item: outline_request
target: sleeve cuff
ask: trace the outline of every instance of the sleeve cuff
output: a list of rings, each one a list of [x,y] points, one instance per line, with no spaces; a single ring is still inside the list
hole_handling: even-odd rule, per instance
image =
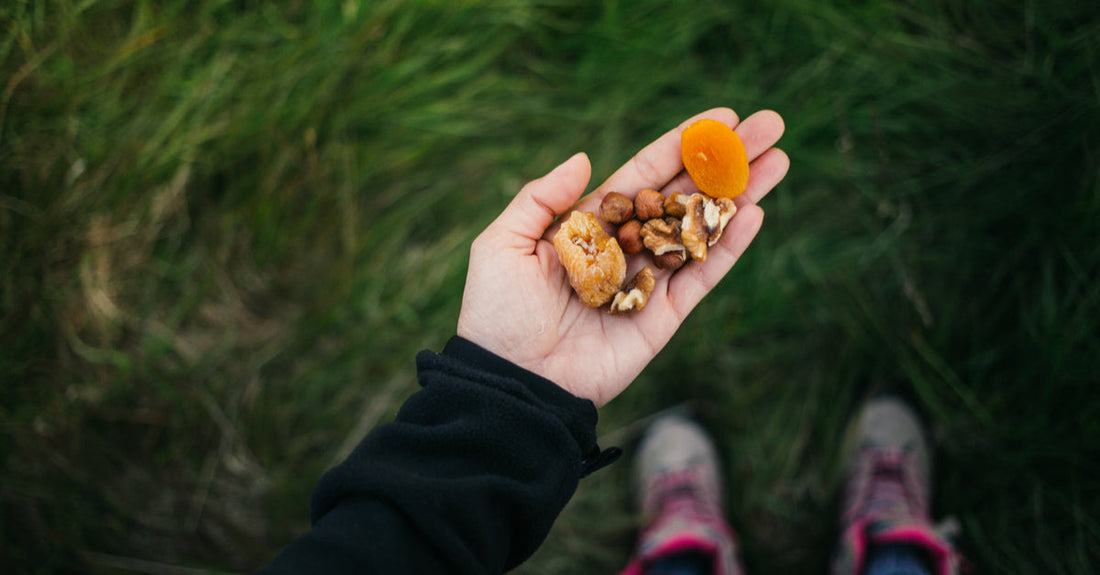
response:
[[[622,454],[622,450],[616,446],[601,451],[596,441],[595,427],[598,420],[596,408],[592,401],[575,396],[550,380],[517,365],[459,336],[453,336],[444,347],[441,355],[460,362],[472,368],[519,382],[554,414],[558,417],[569,430],[584,456],[581,462],[581,478],[615,462]]]

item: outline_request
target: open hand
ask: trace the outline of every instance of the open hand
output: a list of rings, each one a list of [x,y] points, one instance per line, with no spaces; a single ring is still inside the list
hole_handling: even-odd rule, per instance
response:
[[[758,112],[741,122],[732,110],[718,107],[693,117],[644,148],[592,193],[580,199],[592,175],[588,157],[580,152],[543,177],[526,185],[503,212],[473,243],[457,334],[528,370],[545,377],[575,395],[602,406],[623,391],[667,343],[689,313],[732,267],[762,226],[763,211],[755,204],[785,177],[790,162],[784,151],[772,147],[785,131],[781,116],[771,111]],[[558,227],[555,218],[575,210],[597,212],[604,194],[613,190],[632,198],[642,189],[654,188],[669,196],[674,190],[688,195],[699,191],[683,168],[679,135],[690,123],[703,118],[712,118],[733,127],[744,143],[750,163],[750,175],[746,191],[735,199],[738,210],[718,242],[709,249],[706,262],[690,262],[675,273],[654,268],[657,284],[644,310],[623,316],[610,316],[605,309],[588,308],[575,295],[551,242]],[[647,253],[628,257],[627,279],[650,262]]]

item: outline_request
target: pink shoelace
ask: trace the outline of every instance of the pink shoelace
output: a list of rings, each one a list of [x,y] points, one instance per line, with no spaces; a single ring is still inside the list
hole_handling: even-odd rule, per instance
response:
[[[857,466],[849,482],[850,495],[845,513],[845,524],[849,525],[860,519],[876,520],[906,517],[928,520],[926,496],[917,475],[914,450],[894,447],[883,447],[863,446]]]
[[[693,515],[709,517],[719,513],[717,495],[705,493],[697,470],[689,468],[682,470],[665,472],[652,478],[652,483],[647,490],[647,499],[643,508],[662,514],[673,511],[680,512],[687,512]]]

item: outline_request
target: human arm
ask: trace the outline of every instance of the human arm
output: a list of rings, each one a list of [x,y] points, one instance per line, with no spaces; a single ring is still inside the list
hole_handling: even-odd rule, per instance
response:
[[[473,243],[457,334],[601,406],[623,391],[666,344],[690,312],[733,266],[760,229],[764,212],[756,205],[785,175],[790,163],[785,153],[773,147],[784,131],[783,121],[776,112],[758,112],[741,122],[731,109],[717,108],[692,117],[642,150],[593,192],[581,199],[592,172],[587,156],[579,153],[547,175],[526,185],[498,218]],[[584,306],[574,294],[550,241],[557,229],[554,219],[575,209],[596,212],[605,193],[615,190],[631,198],[644,188],[689,194],[699,190],[684,171],[680,151],[680,135],[687,126],[703,117],[718,120],[734,128],[743,142],[751,165],[747,190],[735,200],[738,210],[718,243],[711,248],[706,262],[693,262],[676,272],[656,271],[657,285],[644,310],[627,316],[614,316]],[[628,265],[627,278],[644,264],[638,255]]]
[[[267,571],[271,573],[420,572],[498,573],[527,559],[585,475],[600,459],[595,439],[596,409],[622,391],[666,343],[690,311],[732,266],[761,227],[762,211],[754,204],[784,176],[789,163],[784,153],[771,147],[782,133],[782,121],[773,113],[759,113],[741,123],[730,109],[715,109],[695,117],[648,146],[591,194],[578,202],[591,176],[587,156],[578,155],[527,186],[473,244],[457,336],[441,354],[422,353],[417,359],[422,390],[406,401],[394,422],[374,430],[346,460],[324,476],[315,490],[311,513],[313,529],[290,545]],[[748,188],[737,201],[739,210],[705,262],[694,262],[674,273],[658,272],[657,286],[645,310],[620,318],[583,306],[572,291],[549,240],[554,236],[555,218],[573,208],[594,211],[604,193],[614,190],[631,196],[644,188],[691,193],[696,187],[682,171],[678,135],[693,119],[715,118],[737,128],[752,164]]]
[[[418,378],[423,388],[404,403],[394,422],[382,426],[368,435],[345,461],[324,475],[315,488],[311,505],[312,530],[290,544],[266,571],[265,575],[301,573],[500,573],[525,560],[545,537],[549,527],[576,488],[580,477],[593,467],[598,451],[595,434],[596,412],[592,402],[574,397],[554,384],[456,336],[441,353],[423,352],[417,356]]]

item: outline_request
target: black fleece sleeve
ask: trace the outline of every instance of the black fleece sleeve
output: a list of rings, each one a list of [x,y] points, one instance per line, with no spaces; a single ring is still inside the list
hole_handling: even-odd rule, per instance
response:
[[[618,450],[599,451],[595,438],[596,411],[592,402],[576,398],[553,383],[492,354],[470,342],[454,337],[440,354],[423,351],[416,357],[421,390],[408,399],[393,422],[371,432],[345,461],[325,474],[314,490],[311,507],[312,530],[287,547],[264,573],[501,573],[526,560],[543,540],[583,475],[614,460]]]

